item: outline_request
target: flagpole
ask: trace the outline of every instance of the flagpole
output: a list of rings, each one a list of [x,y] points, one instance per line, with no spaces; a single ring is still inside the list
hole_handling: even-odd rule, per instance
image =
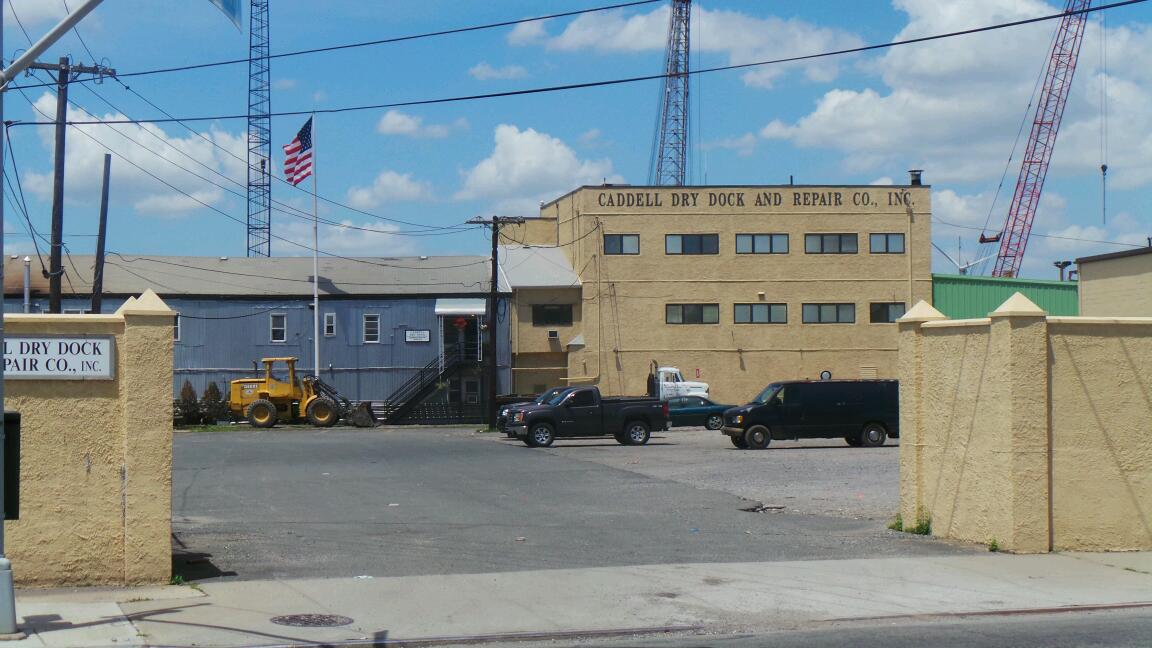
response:
[[[313,246],[313,286],[314,360],[315,376],[320,377],[320,318],[318,289],[318,208],[317,171],[317,160],[318,156],[316,136],[317,131],[315,113],[312,113],[312,167],[313,189],[313,209],[314,213],[313,232],[314,237]]]

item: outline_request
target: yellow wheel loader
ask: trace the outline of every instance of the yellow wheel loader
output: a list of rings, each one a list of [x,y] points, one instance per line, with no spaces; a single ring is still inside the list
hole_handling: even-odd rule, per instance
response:
[[[296,370],[297,358],[293,357],[262,358],[264,377],[233,380],[230,384],[229,407],[234,416],[247,419],[253,427],[271,428],[279,421],[290,422],[305,420],[318,427],[332,427],[342,418],[349,424],[359,427],[373,427],[378,423],[367,400],[355,406],[317,376],[298,376]]]

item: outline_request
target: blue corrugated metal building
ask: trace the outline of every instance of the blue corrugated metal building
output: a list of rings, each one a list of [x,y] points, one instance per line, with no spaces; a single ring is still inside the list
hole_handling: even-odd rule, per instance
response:
[[[322,258],[319,269],[320,323],[320,376],[349,400],[383,402],[419,374],[432,377],[435,382],[423,391],[407,422],[481,421],[486,393],[482,361],[487,353],[486,302],[490,281],[489,257]],[[296,356],[302,371],[313,374],[312,258],[135,257],[111,255],[105,265],[103,313],[112,313],[126,299],[151,287],[175,312],[175,392],[188,380],[200,394],[213,381],[226,395],[228,380],[256,375],[255,364],[263,357]],[[65,266],[63,305],[66,312],[87,312],[91,306],[93,256],[73,256]],[[497,312],[498,393],[510,391],[509,287],[501,279]],[[23,312],[23,262],[10,258],[5,260],[5,311]],[[30,312],[47,312],[47,281],[38,270],[31,275]],[[450,367],[461,353],[465,361]]]

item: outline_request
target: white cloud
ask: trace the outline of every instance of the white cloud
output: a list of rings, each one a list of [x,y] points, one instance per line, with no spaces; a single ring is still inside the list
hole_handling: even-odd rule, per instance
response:
[[[522,130],[513,125],[501,124],[494,131],[495,146],[491,155],[466,172],[463,187],[455,196],[459,200],[478,199],[496,200],[500,209],[517,211],[522,214],[531,214],[538,210],[539,201],[551,199],[581,184],[597,184],[606,180],[610,182],[623,182],[622,178],[613,172],[611,160],[581,160],[562,140],[529,128]]]
[[[474,78],[481,81],[494,79],[501,80],[522,78],[527,75],[527,71],[524,67],[517,65],[510,65],[499,68],[495,68],[486,62],[481,62],[469,70],[469,74]]]
[[[417,138],[437,139],[446,137],[454,130],[467,130],[468,122],[462,118],[457,120],[451,124],[438,124],[424,125],[423,118],[394,110],[388,110],[380,119],[377,124],[377,132],[388,135],[399,135]]]
[[[375,221],[358,223],[348,220],[341,220],[342,227],[321,224],[319,232],[319,249],[325,252],[346,256],[402,256],[414,254],[414,249],[408,238],[392,234],[400,227]],[[309,220],[277,218],[273,225],[275,237],[271,242],[273,256],[307,256],[311,254],[313,238],[312,224]],[[372,267],[365,265],[366,273]]]
[[[138,213],[147,216],[169,216],[182,214],[202,207],[199,203],[166,186],[166,182],[214,207],[224,200],[227,192],[175,166],[181,166],[245,196],[246,190],[246,142],[244,134],[233,134],[211,128],[201,136],[190,134],[186,137],[170,136],[155,124],[122,124],[97,126],[79,125],[69,131],[65,166],[66,200],[71,204],[97,202],[102,182],[104,153],[111,151],[114,155],[111,167],[112,198],[115,202],[131,204]],[[50,169],[42,172],[30,171],[24,177],[24,186],[29,192],[47,201],[51,197],[53,178]],[[55,96],[45,92],[35,102],[36,108],[49,119],[55,114]],[[89,121],[96,117],[71,105],[68,110],[68,120]],[[47,150],[53,150],[54,132],[50,129],[38,129],[42,145]],[[104,120],[122,120],[124,115],[111,113],[100,116]]]
[[[692,18],[692,49],[698,52],[715,52],[727,54],[730,64],[742,64],[859,46],[864,43],[856,36],[842,30],[820,27],[797,19],[757,18],[735,11],[711,11],[694,6]],[[627,16],[622,10],[584,14],[571,21],[559,35],[549,38],[541,25],[510,40],[513,45],[544,44],[549,49],[567,51],[585,50],[638,52],[663,50],[666,46],[670,8],[664,6],[651,12]],[[744,82],[751,86],[767,88],[790,70],[802,70],[811,81],[828,82],[838,75],[838,61],[830,58],[802,62],[767,66],[745,73]]]
[[[703,144],[701,148],[705,150],[722,149],[733,150],[741,157],[748,157],[753,154],[758,143],[757,137],[751,133],[747,133],[739,137],[727,138],[710,142]]]
[[[592,128],[580,134],[578,141],[581,146],[585,148],[603,148],[609,144],[603,138],[603,132],[597,128]]]
[[[877,81],[860,88],[837,88],[824,93],[811,112],[792,123],[772,121],[761,130],[761,137],[788,140],[798,147],[839,150],[845,171],[862,173],[899,166],[925,168],[937,182],[986,182],[1000,175],[1009,156],[1036,80],[1045,63],[1056,22],[1047,21],[1033,25],[894,48],[859,67],[878,76]],[[1152,61],[1152,33],[1146,24],[1108,28],[1108,112],[1113,127],[1109,146],[1110,182],[1117,189],[1132,189],[1152,183],[1152,167],[1146,152],[1152,148]],[[1048,177],[1100,172],[1100,51],[1086,37]],[[899,40],[1056,13],[1061,8],[1039,0],[976,0],[966,3],[941,3],[935,0],[895,0],[896,8],[906,13],[909,21],[893,40]],[[1021,140],[1009,173],[1017,171],[1024,144]],[[1089,26],[1089,36],[1098,43],[1099,24]]]
[[[328,102],[329,97],[328,93],[323,89],[315,91],[312,95],[313,102],[318,104]]]
[[[547,35],[544,25],[545,21],[532,21],[534,22],[518,23],[509,34],[507,38],[508,43],[512,45],[527,45],[537,43],[546,39]]]
[[[890,185],[894,184],[894,180],[889,176],[883,176],[873,180],[868,183],[870,185]]]
[[[288,78],[281,78],[273,81],[272,84],[273,89],[278,90],[289,90],[294,89],[298,86],[298,82],[296,79]]]
[[[16,26],[15,15],[19,16],[21,22],[27,27],[48,22],[57,22],[68,14],[62,0],[10,0],[4,3],[6,25]],[[32,35],[34,40],[37,36]]]
[[[373,209],[386,202],[423,200],[432,196],[431,188],[428,184],[414,180],[410,174],[402,174],[386,170],[379,173],[371,186],[365,187],[354,186],[349,189],[347,196],[347,200],[351,206],[360,209]]]

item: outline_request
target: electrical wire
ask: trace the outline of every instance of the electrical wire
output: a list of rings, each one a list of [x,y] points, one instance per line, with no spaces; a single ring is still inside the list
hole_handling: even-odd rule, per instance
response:
[[[284,178],[273,174],[268,174],[275,180],[310,197],[314,196],[321,201],[347,210],[356,213],[381,220],[416,227],[426,228],[430,232],[435,232],[440,236],[440,229],[450,233],[466,231],[473,228],[465,227],[463,223],[449,226],[433,226],[386,217],[364,210],[346,204],[319,194],[315,194],[302,185],[295,185]],[[177,118],[117,78],[113,77],[124,89],[167,117],[171,118],[188,131],[237,160],[248,166],[247,161]],[[272,203],[287,207],[291,205],[272,199]],[[405,236],[416,236],[422,234],[404,232]]]
[[[174,191],[210,210],[247,227],[246,221],[228,213],[179,188],[117,152],[113,150],[96,138],[74,124],[70,124],[76,131],[93,141],[106,150],[128,164]],[[340,255],[317,248],[315,251],[326,256],[379,267],[406,267]],[[313,251],[312,247],[275,234],[271,237],[309,252]],[[22,89],[20,94],[36,112],[47,118],[45,114],[40,110]]]
[[[684,73],[688,76],[783,64],[874,51],[950,38],[994,31],[1062,18],[1068,15],[1075,15],[1107,10],[1146,2],[1149,0],[1122,0],[1110,4],[980,27],[890,42],[761,61],[691,70]],[[662,79],[665,74],[655,74],[588,82],[576,83],[480,94],[332,108],[318,108],[270,113],[269,117],[298,116],[317,114],[335,114],[392,108],[451,103],[557,92],[634,83]],[[67,122],[72,125],[160,123],[208,121],[247,120],[248,114],[197,116],[178,118],[160,118],[129,120],[106,120],[83,122]],[[20,122],[13,125],[54,125],[55,122]]]
[[[1033,232],[1029,236],[1036,237],[1090,243],[1094,243],[1137,248],[1141,248],[1145,247],[1144,245],[1114,241],[1090,239],[1083,238],[1040,234]],[[981,228],[953,223],[934,216],[932,219],[933,223],[937,223],[956,228],[979,231]]]

